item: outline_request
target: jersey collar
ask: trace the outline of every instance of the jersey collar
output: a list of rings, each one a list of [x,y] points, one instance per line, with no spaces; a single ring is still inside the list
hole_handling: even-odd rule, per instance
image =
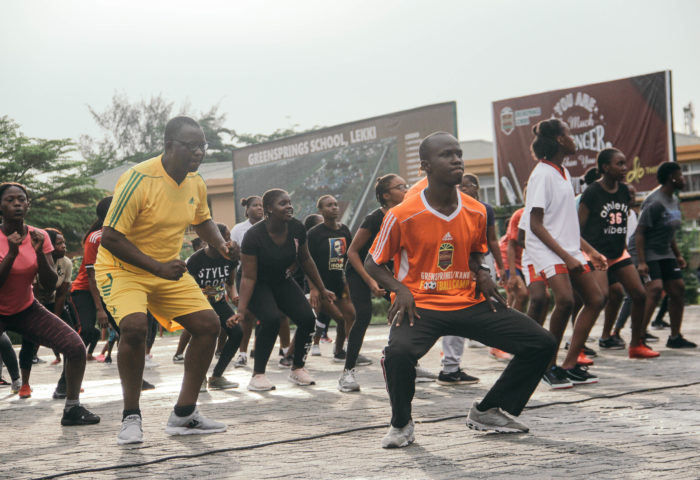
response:
[[[566,179],[566,175],[563,167],[554,163],[551,162],[545,159],[540,159],[540,163],[541,162],[550,166],[557,170],[562,176],[565,180]]]
[[[462,208],[462,200],[461,196],[458,191],[458,202],[457,206],[453,212],[448,216],[445,215],[432,208],[428,203],[424,195],[425,188],[420,193],[421,200],[428,211],[439,218],[447,222],[451,221],[458,215]]]

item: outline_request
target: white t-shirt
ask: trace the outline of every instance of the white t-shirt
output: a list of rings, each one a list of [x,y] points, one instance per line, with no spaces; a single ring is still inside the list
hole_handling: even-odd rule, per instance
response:
[[[245,221],[237,224],[232,228],[231,233],[231,239],[235,242],[240,246],[242,245],[243,238],[245,234],[253,225],[250,221],[250,218]]]
[[[575,197],[568,170],[541,159],[533,170],[528,181],[528,189],[525,209],[520,225],[526,231],[525,248],[537,272],[541,272],[548,267],[566,263],[530,231],[530,213],[533,208],[542,208],[544,212],[543,224],[545,228],[563,249],[582,263],[586,263],[580,247],[581,241],[579,224],[575,201]]]

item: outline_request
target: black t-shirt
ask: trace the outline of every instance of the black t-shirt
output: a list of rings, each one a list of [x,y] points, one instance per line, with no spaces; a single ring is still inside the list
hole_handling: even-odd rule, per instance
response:
[[[380,208],[375,210],[366,216],[359,228],[367,229],[371,235],[370,237],[363,247],[358,252],[363,263],[381,227],[381,226],[385,213]],[[351,264],[348,261],[348,272],[354,270]]]
[[[619,183],[616,193],[609,193],[598,182],[594,182],[582,194],[581,203],[587,206],[589,213],[588,219],[581,232],[582,237],[599,252],[611,260],[619,258],[623,253],[626,247],[627,219],[630,197],[628,187],[624,184]]]
[[[216,258],[212,258],[205,254],[205,249],[200,249],[188,258],[186,262],[188,271],[198,284],[211,303],[217,303],[225,300],[226,284],[230,280],[239,262],[229,260],[222,257]]]
[[[241,253],[257,257],[257,281],[268,283],[279,283],[290,276],[289,270],[297,259],[299,249],[306,241],[306,231],[302,223],[294,218],[288,222],[288,233],[284,244],[279,246],[273,242],[267,230],[268,220],[258,222],[245,233],[241,248]]]
[[[345,283],[344,276],[344,271],[347,260],[347,251],[352,239],[351,233],[347,226],[343,225],[337,230],[330,229],[325,224],[321,223],[310,229],[308,233],[308,245],[309,251],[316,265],[320,275],[326,287],[334,291],[341,289]]]

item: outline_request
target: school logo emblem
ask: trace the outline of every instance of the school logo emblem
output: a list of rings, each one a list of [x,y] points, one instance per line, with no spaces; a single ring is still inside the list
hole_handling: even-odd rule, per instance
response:
[[[438,267],[444,271],[453,265],[454,245],[450,243],[445,242],[440,245],[438,259]]]
[[[509,107],[506,107],[501,110],[500,116],[501,126],[501,130],[504,134],[509,135],[512,133],[515,127],[515,119],[513,110]]]

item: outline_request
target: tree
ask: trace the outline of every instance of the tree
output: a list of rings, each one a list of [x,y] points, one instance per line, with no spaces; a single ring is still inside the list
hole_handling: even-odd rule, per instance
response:
[[[70,250],[80,248],[83,235],[95,217],[95,204],[105,193],[94,187],[94,180],[81,176],[80,171],[83,161],[70,159],[70,154],[75,152],[75,144],[69,139],[50,140],[26,137],[21,132],[18,124],[4,115],[0,120],[0,180],[21,183],[28,188],[31,202],[27,222],[40,228],[52,227],[57,228],[63,232]]]
[[[231,135],[231,131],[223,126],[227,116],[218,112],[218,105],[213,106],[206,113],[194,114],[189,112],[190,106],[186,104],[174,115],[174,103],[165,99],[162,95],[152,96],[148,101],[143,100],[132,103],[126,95],[114,93],[110,106],[100,113],[88,105],[91,115],[104,134],[99,140],[87,135],[82,135],[79,140],[80,152],[86,161],[85,173],[91,175],[120,166],[128,162],[139,162],[158,155],[162,152],[164,131],[168,120],[176,115],[185,115],[195,118],[203,128],[210,147],[205,158],[204,162],[231,161],[233,146],[224,140],[224,135]]]

